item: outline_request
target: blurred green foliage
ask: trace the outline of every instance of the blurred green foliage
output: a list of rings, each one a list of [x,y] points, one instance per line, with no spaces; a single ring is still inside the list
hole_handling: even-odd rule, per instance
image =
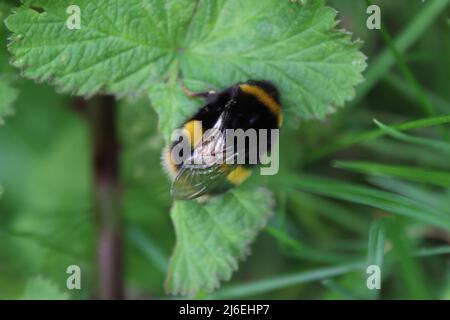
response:
[[[338,10],[342,25],[364,41],[363,51],[368,57],[367,83],[357,89],[357,99],[346,108],[323,121],[302,122],[299,128],[283,130],[281,140],[281,168],[279,176],[260,179],[276,194],[276,211],[266,231],[258,237],[250,255],[230,282],[211,296],[199,293],[198,298],[265,298],[362,299],[450,298],[450,187],[446,178],[450,168],[448,158],[450,98],[450,49],[449,26],[450,8],[447,0],[421,1],[374,1],[381,6],[383,21],[415,82],[406,76],[380,31],[366,29],[366,1],[335,0],[328,2]],[[10,73],[13,84],[20,92],[15,104],[16,116],[8,117],[5,125],[0,128],[0,182],[4,190],[0,200],[0,298],[34,298],[36,290],[49,298],[87,299],[92,296],[94,281],[94,237],[88,129],[84,118],[73,109],[73,98],[55,93],[53,88],[22,79]],[[167,298],[163,284],[175,238],[169,215],[170,205],[169,184],[159,165],[163,139],[157,130],[157,118],[146,99],[122,101],[120,114],[126,257],[126,285],[128,298]],[[367,290],[365,268],[368,261],[383,261],[382,291],[376,292]],[[82,290],[66,291],[65,286],[67,277],[66,269],[71,263],[82,267]],[[436,110],[436,118],[421,121],[418,125],[395,126],[430,117],[420,100],[417,85]],[[5,48],[6,30],[1,27],[0,70],[6,69]],[[373,119],[385,125],[378,128]],[[437,180],[431,175],[441,172]],[[435,2],[448,3],[438,7]]]
[[[200,105],[201,101],[187,98],[182,86],[187,86],[190,90],[203,91],[225,87],[249,79],[269,79],[276,84],[281,93],[285,126],[289,126],[301,119],[322,118],[327,114],[332,113],[355,95],[354,86],[363,81],[362,72],[366,67],[366,57],[359,50],[361,41],[353,41],[347,32],[336,30],[336,10],[326,6],[324,0],[305,2],[266,0],[219,0],[194,2],[190,0],[140,0],[95,2],[84,0],[77,1],[83,23],[75,30],[68,28],[66,11],[73,2],[66,0],[51,2],[41,0],[28,0],[4,21],[12,33],[8,46],[12,55],[12,64],[21,70],[23,77],[50,83],[62,92],[86,96],[106,92],[121,97],[127,94],[135,96],[146,90],[159,119],[159,126],[167,141],[171,132]],[[177,246],[171,258],[166,283],[167,292],[195,295],[201,289],[209,292],[218,287],[221,279],[228,279],[238,266],[237,259],[245,256],[249,246],[258,231],[264,226],[272,212],[271,197],[249,186],[250,193],[241,188],[199,206],[196,202],[174,203],[171,213],[177,236]],[[104,126],[94,123],[95,132]],[[261,10],[254,11],[256,5],[261,6]],[[105,225],[100,218],[98,226]],[[116,265],[110,261],[103,265]]]

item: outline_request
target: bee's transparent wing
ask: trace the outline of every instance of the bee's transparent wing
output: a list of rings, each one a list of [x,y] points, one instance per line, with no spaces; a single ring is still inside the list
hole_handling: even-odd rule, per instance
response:
[[[226,166],[214,165],[207,167],[202,167],[193,165],[195,166],[183,166],[175,178],[174,182],[173,182],[171,191],[174,198],[186,200],[197,198],[210,192],[217,189],[222,184],[225,182],[226,177],[232,170],[231,166]]]
[[[227,176],[236,166],[228,163],[227,159],[234,158],[236,153],[227,149],[225,142],[225,137],[223,131],[223,114],[219,119],[213,129],[203,136],[203,140],[195,147],[191,156],[185,160],[173,182],[171,191],[173,196],[178,199],[193,199],[199,197],[224,184]]]

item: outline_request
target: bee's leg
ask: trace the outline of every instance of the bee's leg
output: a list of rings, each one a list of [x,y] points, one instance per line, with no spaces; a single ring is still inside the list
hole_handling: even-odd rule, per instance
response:
[[[184,86],[183,85],[183,90],[186,95],[192,98],[208,98],[212,95],[216,94],[217,93],[216,91],[198,92],[199,93],[193,92],[191,91]]]

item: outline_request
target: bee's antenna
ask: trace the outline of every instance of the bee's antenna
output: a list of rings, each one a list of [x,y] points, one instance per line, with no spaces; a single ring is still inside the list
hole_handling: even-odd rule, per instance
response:
[[[216,91],[198,92],[198,93],[190,91],[185,85],[182,85],[182,89],[185,94],[189,97],[194,98],[207,98],[211,95],[213,95],[217,93],[217,91]]]

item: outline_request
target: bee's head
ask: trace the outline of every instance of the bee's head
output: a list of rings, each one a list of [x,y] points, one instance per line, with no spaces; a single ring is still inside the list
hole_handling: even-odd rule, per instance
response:
[[[250,80],[246,82],[248,83],[248,84],[256,86],[262,89],[268,94],[280,105],[280,101],[279,92],[275,85],[272,82],[264,80]]]

